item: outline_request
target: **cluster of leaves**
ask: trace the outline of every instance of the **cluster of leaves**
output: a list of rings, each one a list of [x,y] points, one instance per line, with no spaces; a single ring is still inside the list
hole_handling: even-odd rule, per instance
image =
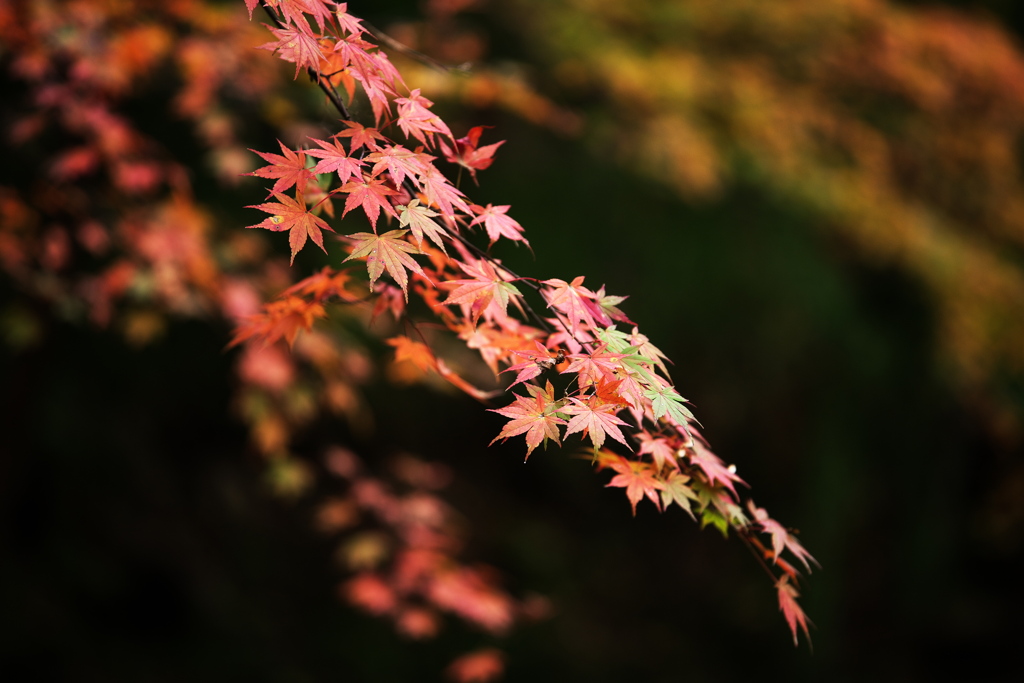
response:
[[[45,333],[44,303],[64,319],[118,329],[133,346],[157,339],[175,317],[201,317],[222,328],[239,323],[234,406],[249,428],[253,447],[268,458],[268,481],[281,495],[298,495],[310,487],[313,467],[289,454],[292,438],[323,412],[363,429],[373,421],[360,387],[375,373],[369,350],[365,349],[364,308],[350,306],[332,310],[333,333],[308,330],[313,321],[326,318],[329,302],[355,303],[366,298],[365,286],[348,284],[346,272],[321,272],[292,285],[288,263],[270,255],[257,232],[219,231],[211,210],[193,196],[189,168],[122,111],[124,101],[153,87],[152,74],[170,69],[179,75],[170,111],[193,124],[214,178],[230,186],[253,164],[241,143],[242,112],[259,111],[290,83],[269,54],[252,49],[263,39],[262,29],[245,21],[245,8],[185,0],[127,3],[86,0],[71,3],[21,2],[0,4],[0,46],[5,81],[18,84],[4,112],[12,118],[13,156],[26,171],[20,184],[0,187],[0,268],[33,304],[5,317],[7,340],[28,348]],[[433,558],[419,569],[420,605],[416,611],[405,593],[406,608],[394,613],[401,635],[426,638],[440,627],[441,613],[449,613],[488,632],[502,632],[518,619],[542,615],[535,601],[524,606],[500,589],[496,571],[461,563],[462,539],[451,510],[424,493],[422,480],[407,485],[417,490],[403,497],[365,498],[366,491],[388,485],[349,472],[347,498],[364,519],[379,515],[375,536],[389,549],[403,548]],[[368,523],[339,524],[339,497],[325,505],[320,524],[344,535],[340,543],[344,569],[361,572],[339,592],[342,598],[366,606],[366,555],[351,554]],[[489,649],[455,660],[452,671],[465,679],[476,671],[501,671],[501,657]],[[283,296],[262,307],[261,301],[283,292]],[[263,123],[275,124],[272,107]]]
[[[450,469],[438,463],[427,463],[405,454],[392,462],[395,486],[369,474],[354,452],[336,446],[324,458],[328,471],[344,483],[344,492],[325,499],[318,514],[319,526],[326,533],[348,532],[338,550],[338,561],[356,574],[341,586],[342,593],[351,602],[373,614],[392,618],[399,633],[414,639],[434,637],[440,629],[439,613],[451,613],[487,632],[499,636],[505,634],[516,619],[543,617],[547,611],[546,600],[537,596],[518,602],[498,587],[496,571],[483,565],[472,566],[461,563],[457,555],[464,543],[458,517],[436,494],[452,479]]]
[[[400,358],[439,374],[478,397],[485,395],[457,376],[436,356],[407,305],[412,292],[451,332],[478,353],[494,373],[516,372],[512,386],[523,385],[510,404],[494,411],[510,419],[496,438],[525,437],[527,458],[538,446],[579,433],[590,442],[597,468],[616,472],[608,486],[624,488],[634,512],[645,497],[661,510],[675,504],[725,533],[731,528],[761,551],[778,590],[780,604],[795,638],[799,627],[806,631],[806,618],[796,602],[798,570],[780,556],[787,551],[808,569],[810,557],[795,538],[752,502],[744,512],[735,485],[743,481],[709,449],[684,401],[670,381],[663,354],[646,338],[628,319],[618,306],[625,298],[585,287],[583,278],[537,280],[516,275],[470,240],[474,227],[483,228],[492,247],[501,241],[527,244],[522,227],[508,214],[509,206],[476,205],[435,166],[437,149],[449,161],[474,173],[489,166],[498,143],[479,147],[480,128],[457,140],[419,89],[410,89],[358,19],[348,13],[346,5],[309,0],[280,0],[264,3],[275,25],[269,27],[277,39],[262,46],[309,73],[342,114],[344,127],[329,140],[311,139],[309,148],[259,154],[270,164],[253,173],[276,181],[269,191],[274,201],[252,207],[273,215],[250,227],[289,232],[292,260],[309,239],[326,252],[323,231],[334,231],[325,218],[335,216],[334,202],[344,198],[342,217],[359,208],[373,231],[342,235],[351,259],[365,259],[371,295],[418,332],[420,341],[404,336],[390,340]],[[322,313],[320,295],[297,299],[291,291],[241,330],[238,338],[256,342],[291,336]],[[372,126],[352,120],[335,87],[345,87],[351,96],[356,83],[373,112]],[[547,313],[538,315],[521,290],[533,290]],[[333,282],[345,272],[327,268],[317,278]],[[630,453],[624,456],[604,448],[609,438]],[[556,370],[561,390],[543,377]],[[758,540],[759,532],[772,540],[767,547]],[[398,227],[385,231],[384,222],[398,222]],[[394,141],[400,134],[409,146]],[[251,11],[258,1],[246,0]]]
[[[1019,150],[1024,130],[1024,56],[1006,31],[990,19],[958,13],[946,8],[913,8],[887,0],[740,0],[724,3],[646,0],[624,5],[580,0],[514,0],[499,7],[520,20],[507,23],[537,39],[532,44],[563,92],[597,108],[613,124],[590,130],[593,144],[688,197],[711,197],[736,184],[752,184],[798,207],[854,247],[857,259],[902,270],[920,283],[934,304],[941,359],[965,400],[1000,438],[1017,445],[1023,432],[1016,390],[1024,363],[1024,274],[1020,267],[1024,238],[1024,195]]]
[[[758,507],[739,505],[736,474],[711,452],[668,374],[665,358],[618,308],[624,298],[586,287],[583,278],[537,280],[516,275],[472,241],[474,231],[485,233],[488,244],[528,243],[506,205],[475,204],[435,166],[438,156],[473,178],[489,167],[503,142],[484,143],[482,126],[457,139],[420,91],[410,87],[346,6],[319,0],[268,1],[272,42],[258,25],[244,22],[245,7],[190,0],[30,2],[0,3],[0,47],[6,79],[19,85],[8,103],[20,168],[42,167],[16,186],[0,187],[0,265],[14,283],[67,318],[118,327],[133,344],[158,338],[172,316],[202,317],[236,324],[236,410],[249,426],[253,446],[268,459],[271,483],[284,494],[300,493],[308,488],[313,468],[290,455],[293,437],[323,413],[348,420],[353,429],[366,429],[372,417],[360,389],[375,372],[365,323],[388,313],[412,331],[386,340],[394,350],[393,376],[436,378],[484,401],[503,393],[471,383],[439,333],[417,323],[415,308],[430,310],[467,353],[478,354],[494,375],[515,374],[510,404],[494,411],[510,419],[496,439],[525,437],[527,457],[539,446],[582,434],[599,470],[614,473],[608,486],[624,489],[633,511],[644,498],[661,510],[677,504],[704,524],[735,532],[760,551],[794,635],[807,622],[795,600],[798,569],[780,555],[787,553],[805,565],[809,557],[794,537]],[[340,590],[345,599],[393,619],[400,633],[418,638],[432,635],[446,612],[495,635],[541,611],[502,592],[493,571],[461,562],[458,526],[425,481],[400,477],[394,486],[366,474],[351,455],[328,458],[328,468],[345,481],[345,493],[324,507],[321,524],[340,534],[344,567],[357,573]],[[194,197],[188,167],[125,113],[125,101],[154,87],[154,73],[176,73],[169,112],[190,122],[215,179],[228,186],[254,166],[242,143],[245,117],[254,111],[286,141],[312,127],[280,117],[289,80],[305,69],[341,112],[343,129],[259,155],[267,164],[251,174],[272,181],[268,198],[254,207],[269,216],[251,227],[288,233],[292,262],[309,241],[326,251],[325,232],[339,231],[350,261],[366,261],[366,280],[350,267],[327,267],[296,283],[286,261],[270,255],[258,231],[218,231],[226,223]],[[525,116],[562,130],[573,127],[572,118],[522,86],[489,76],[485,90]],[[503,657],[492,649],[456,661],[451,672],[462,679],[496,676]],[[356,122],[336,90],[368,103],[373,120]],[[402,583],[404,558],[429,556],[414,584]],[[370,229],[342,231],[338,220],[352,213],[365,215]],[[285,73],[272,68],[271,51],[295,65]]]

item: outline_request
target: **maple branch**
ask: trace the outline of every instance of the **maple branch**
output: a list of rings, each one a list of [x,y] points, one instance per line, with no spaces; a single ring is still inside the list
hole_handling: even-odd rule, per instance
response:
[[[762,553],[755,548],[755,544],[763,551],[765,550],[762,544],[745,530],[731,525],[736,532],[738,536],[757,561],[760,566],[771,579],[774,585],[779,579],[774,573],[768,565]]]
[[[346,106],[333,86],[329,81],[325,81],[317,71],[312,67],[307,67],[306,71],[311,80],[320,88],[343,117],[345,120],[352,120],[351,116]],[[280,29],[287,29],[287,25],[283,22],[266,2],[266,0],[260,0],[261,6],[274,24]]]

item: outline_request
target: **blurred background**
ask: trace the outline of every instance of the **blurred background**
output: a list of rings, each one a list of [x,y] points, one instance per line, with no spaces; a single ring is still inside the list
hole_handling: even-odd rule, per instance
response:
[[[214,267],[232,283],[264,261],[287,259],[284,240],[239,241],[264,194],[247,151],[331,134],[337,116],[268,52],[216,53],[268,39],[237,2],[107,3],[14,3],[0,12],[5,164],[0,169],[0,350],[3,663],[20,680],[434,681],[457,652],[494,644],[508,654],[505,680],[688,681],[1020,679],[1015,630],[1024,597],[1024,192],[1021,175],[1024,92],[1023,10],[1011,1],[897,3],[880,0],[488,0],[349,2],[349,10],[403,44],[459,71],[442,72],[400,52],[388,53],[458,134],[488,124],[482,143],[508,140],[468,194],[478,203],[510,204],[533,247],[496,253],[521,275],[574,278],[629,298],[621,307],[674,362],[671,372],[715,449],[750,485],[754,500],[791,528],[822,565],[802,586],[814,645],[794,648],[769,582],[741,542],[698,527],[677,509],[661,515],[645,503],[632,518],[627,501],[569,447],[536,452],[524,466],[521,443],[487,445],[505,421],[467,397],[375,372],[360,384],[359,414],[310,416],[292,435],[287,466],[259,454],[269,438],[240,392],[229,316],[202,301]],[[450,465],[455,477],[446,497],[465,519],[471,558],[497,567],[511,592],[539,592],[551,601],[552,615],[498,640],[453,622],[437,639],[412,642],[339,600],[335,539],[316,530],[317,508],[331,489],[319,460],[329,444],[346,444],[374,467],[403,452]],[[129,219],[158,200],[178,207],[162,224],[184,225],[179,174],[202,218],[203,258],[174,242],[182,276],[162,274],[146,253],[169,254],[133,239]],[[109,241],[136,259],[120,290],[107,253],[78,226],[89,218],[110,227]],[[72,92],[108,115],[83,132],[63,109],[34,124],[36,113]],[[332,259],[303,252],[291,276],[268,270],[258,287],[273,293]],[[371,335],[352,333],[373,363],[387,365],[387,348]],[[108,139],[122,121],[147,140],[118,147]],[[158,168],[123,168],[145,156]]]

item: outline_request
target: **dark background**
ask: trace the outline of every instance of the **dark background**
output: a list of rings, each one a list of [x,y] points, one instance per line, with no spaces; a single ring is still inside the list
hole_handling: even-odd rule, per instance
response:
[[[631,297],[622,307],[672,360],[672,377],[694,406],[714,447],[752,486],[753,499],[789,526],[823,565],[805,584],[803,605],[815,623],[813,649],[793,647],[770,584],[740,542],[698,528],[678,509],[659,516],[648,503],[632,518],[622,491],[610,490],[567,450],[538,451],[524,467],[521,442],[485,448],[503,421],[467,398],[381,384],[370,389],[378,427],[374,437],[355,438],[338,425],[317,425],[315,432],[382,456],[406,450],[449,463],[457,473],[450,497],[472,523],[471,557],[500,567],[513,591],[536,590],[552,599],[555,616],[496,643],[509,653],[507,680],[673,681],[818,680],[1018,680],[1021,595],[1024,490],[1019,449],[995,442],[963,403],[935,353],[935,325],[923,288],[903,272],[866,266],[850,247],[753,186],[736,185],[714,202],[691,203],[592,154],[580,145],[495,111],[480,114],[507,141],[474,199],[512,205],[535,250],[506,255],[515,269],[542,278],[588,275],[587,284]],[[496,641],[453,623],[438,640],[413,644],[394,634],[390,624],[355,612],[337,600],[333,545],[311,525],[318,491],[295,502],[272,495],[262,462],[247,448],[245,430],[230,411],[232,352],[223,351],[231,330],[191,321],[175,323],[161,339],[143,348],[129,347],[117,333],[63,323],[51,316],[41,342],[26,351],[0,345],[3,429],[0,439],[0,602],[2,675],[10,680],[205,681],[433,680],[456,653]],[[1022,11],[1010,2],[962,3],[995,13],[1019,31]],[[380,25],[416,7],[396,5],[366,15]],[[8,304],[21,295],[4,280],[0,296]],[[252,184],[235,204],[259,200]],[[319,445],[298,454],[315,466]]]

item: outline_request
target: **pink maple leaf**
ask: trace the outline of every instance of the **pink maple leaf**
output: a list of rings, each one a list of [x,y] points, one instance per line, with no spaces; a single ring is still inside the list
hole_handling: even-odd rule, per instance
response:
[[[397,191],[387,186],[384,179],[372,178],[364,178],[362,182],[350,181],[341,187],[340,191],[347,194],[343,217],[350,211],[356,207],[361,205],[375,232],[377,222],[381,209],[397,219],[398,215],[386,197],[397,195]]]
[[[658,492],[665,486],[656,477],[649,464],[620,457],[612,460],[607,464],[618,473],[606,486],[625,488],[627,497],[631,503],[634,517],[636,513],[636,505],[646,496],[660,510],[661,504]]]
[[[492,442],[525,433],[526,442],[528,447],[526,459],[537,446],[548,439],[554,440],[556,444],[560,444],[558,425],[563,425],[567,422],[556,415],[561,403],[554,400],[552,386],[549,381],[543,391],[540,387],[528,386],[531,396],[527,397],[514,394],[515,402],[503,408],[490,410],[511,419]]]
[[[617,425],[627,425],[614,414],[618,407],[614,405],[604,404],[592,405],[593,402],[586,402],[574,397],[570,399],[572,404],[564,408],[563,412],[573,415],[566,429],[566,436],[576,432],[584,432],[591,440],[596,450],[603,445],[606,434],[629,448],[629,446]]]
[[[796,600],[800,595],[794,586],[789,583],[789,575],[784,575],[776,584],[780,609],[783,613],[793,635],[794,645],[798,645],[798,625],[803,631],[809,642],[808,618]]]
[[[494,206],[490,204],[485,207],[474,204],[469,207],[478,215],[471,221],[470,225],[483,224],[492,244],[501,236],[514,241],[522,241],[528,245],[528,240],[522,237],[523,228],[519,223],[506,214],[511,205]]]
[[[296,64],[295,78],[303,67],[317,70],[323,58],[321,46],[315,38],[307,33],[293,28],[285,28],[281,29],[264,24],[279,40],[262,44],[256,49],[266,49],[277,53],[281,59]]]
[[[337,172],[341,183],[347,182],[349,178],[362,179],[361,167],[364,162],[359,159],[349,156],[344,148],[336,138],[330,142],[314,138],[310,138],[322,148],[306,150],[307,155],[320,159],[313,171],[316,174]]]
[[[313,178],[313,172],[306,168],[305,152],[301,151],[296,152],[286,147],[278,140],[284,156],[272,153],[265,153],[250,149],[271,164],[247,174],[254,176],[276,180],[271,193],[281,193],[295,184],[300,189],[305,189],[305,182]]]

